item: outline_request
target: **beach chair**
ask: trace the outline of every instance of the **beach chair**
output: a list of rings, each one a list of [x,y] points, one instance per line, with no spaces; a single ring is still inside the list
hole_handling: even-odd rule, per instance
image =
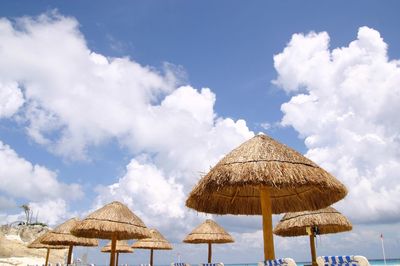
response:
[[[317,262],[318,266],[370,266],[369,262],[366,257],[357,255],[358,256],[323,256],[317,257]]]
[[[258,266],[297,266],[296,262],[293,259],[289,258],[282,258],[280,259],[268,260],[261,262],[258,263]]]
[[[177,262],[179,263],[171,263],[171,266],[192,266],[190,264],[181,262]]]
[[[225,265],[221,262],[219,263],[200,263],[199,266],[223,266]]]

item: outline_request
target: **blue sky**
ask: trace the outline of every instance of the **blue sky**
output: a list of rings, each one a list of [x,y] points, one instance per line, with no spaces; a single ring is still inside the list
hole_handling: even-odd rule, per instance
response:
[[[224,154],[253,135],[262,131],[305,154],[331,172],[349,187],[349,197],[335,206],[354,222],[354,233],[323,238],[320,252],[356,252],[372,258],[380,257],[377,235],[393,231],[398,225],[400,215],[399,200],[393,196],[400,190],[397,173],[400,168],[399,155],[395,148],[400,147],[397,117],[400,82],[399,65],[400,43],[398,1],[339,1],[333,2],[303,1],[120,1],[116,3],[104,1],[36,1],[3,1],[0,5],[1,28],[0,35],[0,145],[1,149],[0,172],[0,217],[5,222],[20,218],[19,204],[30,202],[44,221],[56,224],[74,215],[83,217],[87,212],[112,200],[123,200],[150,226],[158,227],[177,246],[176,251],[162,254],[158,263],[169,263],[178,252],[190,254],[193,262],[201,262],[200,250],[177,243],[189,230],[205,218],[184,208],[184,198],[200,176]],[[232,232],[238,241],[233,248],[220,247],[222,254],[218,259],[228,262],[258,261],[261,255],[260,236],[260,222],[258,217],[215,217],[218,222]],[[302,239],[278,239],[276,251],[280,255],[307,261],[309,249],[290,251],[297,245],[307,246]],[[398,257],[400,234],[389,235],[387,251],[391,257]],[[136,202],[138,196],[149,192],[148,185],[156,192],[152,200]],[[161,223],[158,215],[164,215],[165,223]],[[177,218],[187,222],[175,223]]]

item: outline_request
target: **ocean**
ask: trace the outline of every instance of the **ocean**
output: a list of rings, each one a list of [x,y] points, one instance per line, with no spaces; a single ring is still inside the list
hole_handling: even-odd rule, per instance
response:
[[[400,266],[400,259],[387,259],[385,264],[384,260],[378,259],[369,259],[370,265],[379,266],[386,266],[384,265],[391,266]],[[225,264],[225,266],[257,266],[257,263],[240,263],[238,264]],[[298,262],[296,261],[297,266],[311,265],[311,262]]]

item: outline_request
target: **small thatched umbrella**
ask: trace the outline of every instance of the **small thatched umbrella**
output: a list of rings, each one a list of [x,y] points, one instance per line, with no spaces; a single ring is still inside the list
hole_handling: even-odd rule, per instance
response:
[[[47,251],[45,261],[45,265],[48,265],[48,262],[50,253],[50,249],[65,249],[69,248],[67,246],[53,245],[43,244],[42,241],[50,232],[51,231],[48,231],[31,242],[28,246],[28,248],[41,249],[46,249]]]
[[[150,231],[151,233],[151,237],[149,238],[142,239],[134,243],[133,242],[132,248],[145,249],[150,249],[150,265],[153,266],[153,250],[170,250],[172,249],[172,245],[168,242],[160,232],[155,229],[151,229]]]
[[[83,220],[78,223],[71,231],[71,233],[77,236],[82,237],[106,239],[111,239],[112,243],[111,247],[112,249],[110,259],[110,266],[115,266],[115,255],[116,241],[121,240],[138,239],[150,237],[150,232],[140,218],[135,215],[129,208],[120,202],[114,201],[91,213]]]
[[[133,250],[129,245],[126,240],[118,240],[116,244],[116,251],[115,249],[116,255],[116,265],[118,265],[119,259],[119,254],[122,253],[133,253]],[[108,244],[101,249],[101,252],[108,253],[112,252],[111,251],[111,240]]]
[[[198,226],[190,233],[188,235],[182,242],[195,244],[208,243],[208,263],[211,263],[212,257],[212,243],[220,244],[225,243],[233,243],[234,241],[233,237],[228,233],[219,225],[213,220],[208,219]]]
[[[58,226],[52,231],[44,237],[42,241],[44,244],[57,245],[64,245],[69,246],[67,264],[71,264],[73,246],[98,246],[98,239],[93,239],[75,236],[71,234],[71,229],[80,221],[76,218],[71,218],[62,224]]]
[[[274,234],[282,236],[296,236],[309,235],[310,239],[310,244],[312,259],[312,265],[317,266],[314,238],[317,234],[327,234],[348,231],[352,230],[352,225],[348,219],[331,206],[326,208],[315,211],[308,211],[284,214],[284,216],[274,229]]]
[[[233,214],[258,215],[262,214],[263,218],[264,260],[275,259],[272,229],[272,214],[309,210],[324,208],[341,199],[347,194],[346,188],[331,175],[313,162],[294,150],[265,135],[257,135],[229,153],[210,170],[208,174],[203,177],[191,192],[186,202],[186,206],[202,212],[217,214]]]

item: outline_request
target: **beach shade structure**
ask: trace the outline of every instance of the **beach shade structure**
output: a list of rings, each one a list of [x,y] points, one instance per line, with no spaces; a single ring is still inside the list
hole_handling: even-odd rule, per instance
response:
[[[67,264],[71,264],[73,246],[98,246],[98,240],[89,238],[79,237],[75,236],[71,234],[71,229],[80,221],[76,218],[71,218],[51,231],[43,238],[42,243],[46,244],[55,245],[64,245],[69,247],[67,260]]]
[[[198,226],[190,233],[187,236],[182,242],[196,244],[201,244],[205,243],[208,244],[208,263],[211,263],[212,257],[212,243],[218,244],[229,243],[233,243],[234,241],[233,237],[228,233],[219,225],[213,220],[208,219]]]
[[[222,158],[198,183],[191,192],[186,202],[186,206],[201,212],[216,214],[251,215],[263,215],[264,260],[270,260],[275,259],[272,228],[272,214],[310,210],[324,208],[345,197],[347,193],[346,187],[326,171],[296,151],[284,145],[265,135],[259,134],[245,142]]]
[[[155,229],[151,229],[150,232],[151,233],[151,237],[150,238],[146,238],[139,240],[132,245],[131,247],[135,249],[137,248],[140,249],[150,249],[150,265],[153,266],[153,251],[156,250],[172,250],[172,246],[164,237],[160,232]]]
[[[116,245],[116,250],[115,248],[116,256],[116,265],[118,265],[119,258],[119,254],[122,253],[133,253],[133,250],[127,242],[126,240],[117,240]],[[112,252],[111,251],[111,240],[108,244],[101,249],[101,252],[108,253]]]
[[[312,260],[312,265],[317,266],[317,261],[314,238],[318,234],[324,234],[337,233],[352,230],[352,225],[350,221],[333,207],[328,207],[326,208],[314,211],[308,211],[291,213],[287,213],[275,227],[273,232],[277,235],[286,237],[287,236],[293,237],[298,236],[309,235]]]
[[[150,232],[140,218],[135,215],[128,207],[118,201],[114,201],[89,214],[86,218],[79,222],[72,228],[71,233],[76,236],[89,238],[110,239],[112,243],[111,244],[110,266],[115,266],[115,255],[116,241],[121,240],[138,239],[150,237]]]
[[[48,251],[46,252],[45,265],[47,266],[48,264],[50,252],[50,249],[65,249],[69,248],[67,246],[55,245],[51,245],[42,243],[42,240],[46,237],[47,237],[50,232],[51,231],[48,231],[31,242],[28,246],[28,248],[41,249],[45,249]]]

